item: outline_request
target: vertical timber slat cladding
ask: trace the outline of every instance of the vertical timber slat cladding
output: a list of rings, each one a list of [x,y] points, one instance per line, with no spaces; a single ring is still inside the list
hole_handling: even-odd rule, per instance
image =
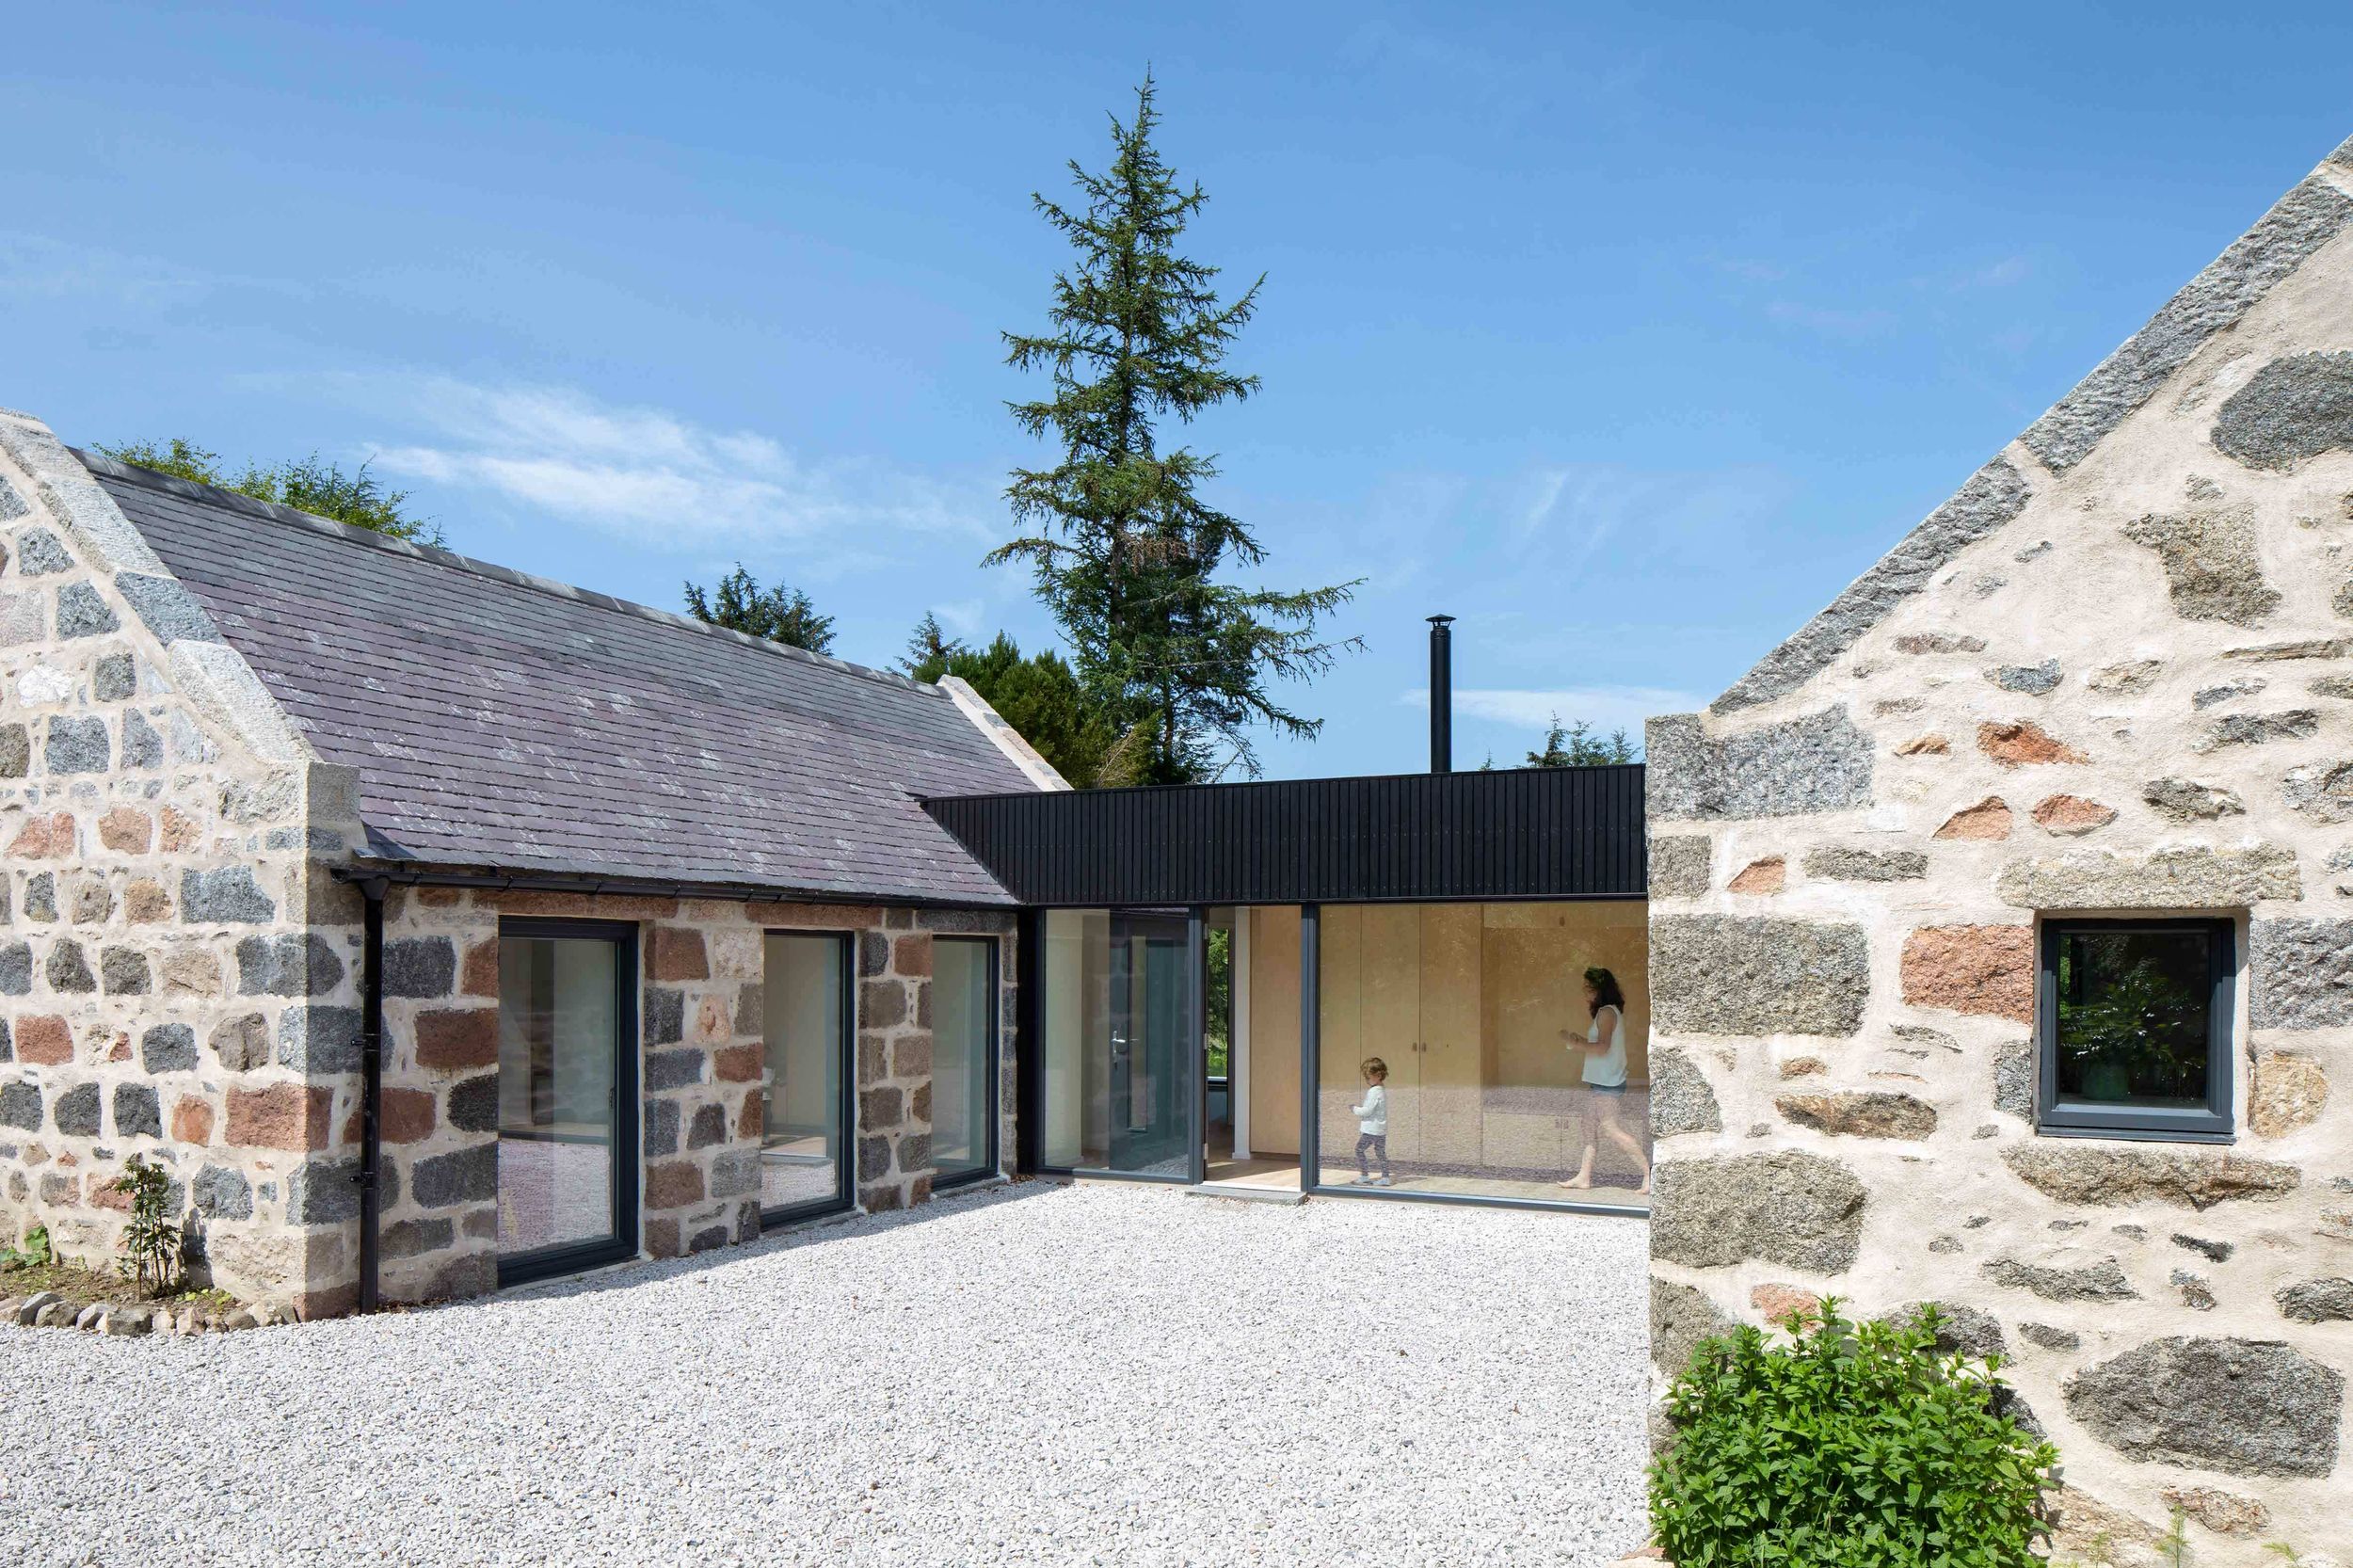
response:
[[[1642,767],[1629,765],[934,798],[924,808],[1024,903],[1065,906],[1483,898],[1639,898],[1644,894]]]
[[[2353,1349],[2353,145],[2347,143],[2036,424],[1705,712],[1651,721],[1644,780],[1661,853],[1650,914],[1656,1181],[1651,1239],[1655,1388],[1681,1370],[1695,1337],[1837,1297],[1861,1319],[1942,1310],[1948,1347],[2002,1358],[2018,1407],[2061,1451],[2053,1560],[2160,1560],[2169,1516],[2185,1518],[2188,1560],[2252,1568],[2277,1541],[2305,1555],[2345,1553]],[[2178,959],[2193,929],[2200,974]]]

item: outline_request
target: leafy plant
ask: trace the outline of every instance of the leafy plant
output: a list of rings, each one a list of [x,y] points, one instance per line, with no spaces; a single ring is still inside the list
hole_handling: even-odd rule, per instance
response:
[[[2182,1568],[2187,1560],[2188,1544],[2185,1528],[2186,1514],[2183,1509],[2176,1507],[2170,1511],[2169,1530],[2157,1543],[2157,1547],[2169,1568]]]
[[[136,441],[96,447],[100,453],[118,461],[226,489],[411,542],[439,545],[444,541],[441,530],[428,520],[408,517],[403,509],[408,493],[383,489],[372,473],[367,460],[349,474],[314,452],[306,457],[267,466],[248,462],[241,475],[232,476],[221,468],[219,455],[178,436],[166,442]]]
[[[46,1225],[37,1224],[27,1234],[22,1248],[0,1249],[0,1268],[18,1269],[52,1267],[56,1260]]]
[[[162,1294],[175,1280],[183,1247],[182,1228],[168,1217],[169,1175],[166,1169],[135,1154],[127,1161],[122,1174],[110,1184],[112,1190],[130,1196],[133,1215],[120,1240],[121,1272],[133,1277],[152,1294]]]
[[[1833,1298],[1815,1315],[1791,1315],[1787,1342],[1770,1341],[1753,1326],[1701,1343],[1666,1400],[1675,1440],[1651,1468],[1650,1497],[1655,1540],[1680,1568],[1730,1568],[1747,1564],[1814,1568],[2026,1568],[2037,1561],[2029,1548],[2047,1529],[2041,1496],[2054,1482],[2057,1451],[1994,1410],[1997,1365],[1936,1351],[1939,1318],[1932,1308],[1899,1323],[1848,1321]]]

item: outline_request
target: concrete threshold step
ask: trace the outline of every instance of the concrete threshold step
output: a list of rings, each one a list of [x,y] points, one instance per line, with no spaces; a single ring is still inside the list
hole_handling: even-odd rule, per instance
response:
[[[1211,1181],[1186,1187],[1188,1194],[1203,1197],[1289,1206],[1296,1206],[1305,1202],[1306,1194],[1301,1191],[1245,1184]]]

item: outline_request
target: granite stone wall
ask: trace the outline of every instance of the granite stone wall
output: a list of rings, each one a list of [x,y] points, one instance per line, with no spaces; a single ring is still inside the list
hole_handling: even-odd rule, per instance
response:
[[[2311,1555],[2347,1552],[2346,1379],[2353,1378],[2353,169],[2339,156],[2314,174],[2112,359],[1804,630],[1705,712],[1657,721],[1649,735],[1655,1049],[1675,1090],[1655,1096],[1654,1357],[1663,1379],[1702,1335],[1837,1294],[1869,1316],[1942,1303],[1956,1344],[2009,1357],[2023,1416],[2057,1442],[2067,1464],[2057,1547],[2081,1556],[2104,1534],[2116,1562],[2153,1561],[2170,1510],[2185,1512],[2194,1561],[2257,1563],[2274,1540]],[[2062,915],[2155,910],[2228,916],[2242,936],[2231,1145],[2049,1137],[2036,1129],[2035,948],[2041,922]]]
[[[0,1237],[13,1243],[38,1224],[66,1257],[110,1269],[127,1203],[108,1186],[133,1153],[169,1168],[196,1275],[254,1301],[312,1314],[347,1306],[355,1198],[345,1125],[357,1094],[357,951],[325,933],[348,898],[316,869],[319,858],[342,851],[356,806],[353,776],[319,762],[285,726],[246,665],[77,463],[38,422],[0,411]]]
[[[429,1300],[478,1293],[495,1287],[499,1232],[497,1154],[499,925],[502,916],[624,921],[638,934],[640,1241],[644,1256],[666,1258],[755,1239],[761,1233],[760,1147],[766,1065],[763,1031],[764,935],[793,930],[850,933],[856,951],[855,1124],[850,1142],[856,1206],[871,1213],[921,1203],[931,1195],[931,940],[936,931],[995,935],[1000,941],[1001,1149],[1012,1151],[1015,938],[1012,916],[862,905],[748,903],[420,887],[390,890],[385,921],[386,1028],[381,1283],[388,1300]]]

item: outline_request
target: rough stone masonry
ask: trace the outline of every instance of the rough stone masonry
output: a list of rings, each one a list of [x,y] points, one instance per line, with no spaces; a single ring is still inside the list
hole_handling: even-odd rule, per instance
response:
[[[197,1277],[266,1308],[314,1316],[349,1309],[358,1282],[362,906],[359,892],[331,874],[362,844],[357,774],[321,760],[245,661],[78,460],[31,417],[0,410],[0,1241],[14,1243],[38,1224],[70,1259],[109,1268],[127,1212],[108,1185],[134,1153],[166,1164]],[[502,915],[581,916],[635,925],[642,968],[640,1252],[664,1257],[756,1237],[764,1061],[760,994],[763,930],[847,931],[856,944],[853,1186],[869,1211],[923,1201],[931,1185],[931,939],[946,931],[998,938],[1000,1149],[1013,1150],[1015,942],[1011,914],[765,902],[728,903],[422,887],[391,891],[386,918],[381,1280],[388,1300],[425,1300],[493,1288],[497,1248],[498,921]]]
[[[1933,1300],[1975,1325],[1972,1349],[2004,1353],[2025,1414],[2063,1450],[2062,1549],[2107,1535],[2116,1561],[2151,1560],[2170,1508],[2185,1509],[2197,1561],[2258,1563],[2266,1540],[2342,1555],[2353,1472],[2343,1430],[2353,1361],[2353,167],[2343,154],[2313,174],[2070,396],[1707,712],[1656,720],[1649,737],[1655,1060],[1674,1066],[1673,1094],[1655,1094],[1654,1359],[1663,1381],[1698,1336],[1835,1293],[1874,1316]],[[2233,1143],[2224,1146],[2041,1135],[2035,1123],[2037,929],[2054,916],[2153,911],[2228,916],[2239,929]]]

